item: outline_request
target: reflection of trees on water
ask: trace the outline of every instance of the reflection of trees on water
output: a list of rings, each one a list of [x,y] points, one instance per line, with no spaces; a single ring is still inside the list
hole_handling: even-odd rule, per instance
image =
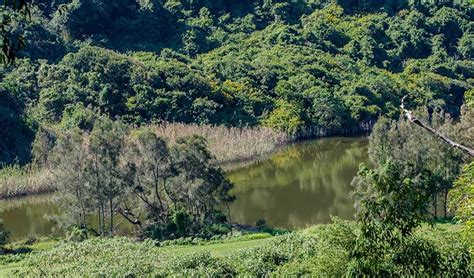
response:
[[[63,232],[55,223],[52,218],[59,216],[61,212],[59,206],[55,203],[52,195],[42,195],[38,196],[32,196],[21,198],[0,201],[0,217],[11,234],[13,239],[23,239],[31,236],[36,237],[54,235],[58,235]],[[117,234],[128,234],[133,231],[133,227],[121,217],[114,217],[117,227]],[[89,221],[93,228],[98,227],[98,215],[92,215]]]
[[[308,223],[317,223],[329,221],[329,215],[336,215],[346,218],[351,218],[353,213],[353,203],[350,198],[350,182],[357,171],[360,163],[368,161],[367,150],[367,143],[366,139],[344,138],[332,138],[298,144],[291,146],[285,150],[274,155],[268,159],[249,167],[230,172],[228,176],[236,184],[234,192],[238,197],[232,208],[235,220],[253,224],[257,219],[266,218],[271,225],[286,227],[304,227]]]
[[[350,187],[350,182],[357,171],[359,163],[367,161],[367,143],[365,139],[333,138],[302,143],[291,146],[267,159],[238,170],[229,172],[228,176],[236,184],[234,192],[238,198],[232,207],[233,221],[238,221],[250,224],[254,224],[256,220],[263,218],[267,219],[270,225],[285,227],[304,227],[308,223],[317,223],[329,221],[329,214],[351,219],[353,212],[353,204],[349,197]],[[30,198],[0,201],[0,217],[15,238],[22,238],[32,235],[48,235],[55,232],[59,232],[51,221],[43,215],[56,215],[60,212],[50,196],[35,196]],[[124,232],[131,228],[124,224],[120,230]],[[92,218],[91,224],[97,223],[97,219]]]
[[[56,228],[53,222],[48,219],[44,216],[58,215],[60,209],[55,205],[50,196],[34,196],[32,197],[9,200],[4,200],[0,201],[0,217],[11,234],[14,239],[19,239],[31,236],[42,236],[57,232]]]

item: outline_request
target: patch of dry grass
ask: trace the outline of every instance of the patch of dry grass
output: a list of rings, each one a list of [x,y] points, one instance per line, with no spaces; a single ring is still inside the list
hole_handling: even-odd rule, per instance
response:
[[[51,192],[55,190],[52,173],[45,169],[38,169],[31,167],[22,168],[18,166],[8,166],[0,170],[0,199],[5,199],[18,197],[27,195],[40,194]]]
[[[240,161],[250,160],[267,154],[273,151],[278,147],[287,144],[291,139],[284,133],[261,127],[244,128],[240,128],[217,126],[171,123],[158,125],[153,127],[156,131],[157,135],[167,139],[171,142],[173,142],[180,137],[189,136],[195,134],[206,138],[211,152],[215,157],[216,163],[221,164]]]
[[[195,134],[206,138],[210,151],[215,156],[215,163],[221,165],[236,162],[248,161],[263,156],[288,143],[291,139],[284,133],[261,127],[245,128],[238,128],[218,126],[171,123],[152,126],[156,132],[158,136],[166,139],[172,143],[181,137],[194,135]],[[52,174],[46,167],[38,166],[18,167],[20,166],[9,166],[0,170],[0,199],[16,198],[21,196],[48,193],[54,191],[55,187]]]

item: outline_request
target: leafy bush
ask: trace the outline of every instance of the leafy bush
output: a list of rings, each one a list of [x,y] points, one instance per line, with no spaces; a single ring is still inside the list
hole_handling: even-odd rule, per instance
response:
[[[453,189],[449,192],[450,206],[451,210],[455,211],[455,218],[462,224],[462,234],[467,242],[470,243],[471,252],[474,254],[474,210],[472,205],[474,201],[474,162],[472,162],[465,166],[461,174],[455,182]]]
[[[209,252],[199,252],[175,258],[168,262],[158,273],[159,276],[173,276],[196,277],[206,276],[207,277],[232,277],[238,274],[235,269],[225,260],[218,258],[212,257]]]

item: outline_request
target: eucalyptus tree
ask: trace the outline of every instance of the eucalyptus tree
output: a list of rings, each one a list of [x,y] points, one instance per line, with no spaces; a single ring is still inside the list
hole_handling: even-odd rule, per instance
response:
[[[168,221],[173,209],[176,209],[176,202],[170,193],[169,184],[169,180],[175,173],[170,154],[167,142],[161,138],[157,136],[151,128],[144,127],[132,132],[127,140],[125,149],[122,156],[122,164],[127,174],[125,178],[127,187],[135,199],[142,201],[148,214],[148,218],[158,221],[162,224]]]
[[[369,155],[371,159],[377,167],[390,162],[397,165],[400,169],[402,179],[408,178],[428,182],[430,185],[428,194],[432,197],[433,212],[436,219],[438,215],[437,208],[441,196],[444,204],[444,217],[447,217],[447,197],[449,189],[457,176],[464,159],[463,153],[457,150],[453,150],[451,147],[422,129],[414,125],[408,120],[402,119],[395,121],[381,118],[375,126],[370,138]],[[441,113],[431,113],[431,123],[438,128],[447,132],[454,133],[455,125],[448,116]],[[424,118],[428,119],[428,114],[423,111],[416,111]]]
[[[142,203],[146,213],[145,234],[155,238],[164,238],[176,236],[184,236],[194,233],[200,233],[203,227],[216,223],[222,224],[222,220],[219,216],[220,209],[227,208],[229,203],[235,199],[229,193],[233,185],[226,178],[221,169],[212,165],[212,158],[204,138],[197,136],[181,138],[170,144],[156,135],[152,128],[141,128],[131,133],[127,140],[126,147],[122,157],[122,164],[125,170],[127,188],[131,195],[131,203],[138,201]],[[128,205],[124,203],[125,209],[119,208],[119,212],[134,224],[141,225],[141,221],[137,222],[137,210],[129,209]]]
[[[199,136],[191,136],[189,137],[179,138],[171,150],[175,166],[178,172],[176,185],[174,193],[178,196],[179,205],[187,209],[191,214],[196,222],[203,223],[206,221],[215,222],[215,213],[219,206],[226,206],[234,200],[234,197],[229,194],[233,186],[228,180],[221,169],[212,165],[212,156],[208,150],[206,140]]]
[[[120,202],[120,198],[124,198],[124,189],[123,174],[120,168],[120,156],[124,145],[124,141],[126,134],[126,127],[119,121],[114,121],[107,117],[103,116],[97,119],[90,135],[89,151],[91,155],[91,166],[89,170],[92,180],[92,191],[94,195],[99,217],[99,229],[101,234],[105,234],[106,225],[105,221],[107,217],[106,214],[108,211],[109,229],[111,236],[114,232],[114,212]]]
[[[87,225],[87,218],[94,209],[92,201],[94,197],[90,194],[92,183],[92,179],[90,171],[91,163],[90,158],[90,154],[87,149],[89,142],[88,136],[78,129],[73,130],[65,133],[59,137],[51,153],[48,158],[54,177],[53,181],[56,185],[57,189],[56,199],[58,200],[58,204],[62,207],[64,215],[59,223],[64,226],[78,225],[84,229]]]
[[[99,235],[114,234],[114,217],[115,211],[124,195],[125,191],[123,176],[120,166],[120,157],[126,132],[125,128],[121,123],[102,116],[98,118],[91,134],[75,129],[66,132],[59,137],[52,153],[48,158],[54,175],[54,181],[57,185],[59,204],[64,207],[66,225],[77,224],[83,227],[88,226],[89,217],[96,212],[99,220],[98,230]],[[108,217],[108,223],[105,222]]]

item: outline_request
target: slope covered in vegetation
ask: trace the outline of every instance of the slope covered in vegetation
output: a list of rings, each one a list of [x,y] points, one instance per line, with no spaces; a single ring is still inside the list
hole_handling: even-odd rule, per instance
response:
[[[55,220],[70,232],[65,240],[37,251],[8,245],[8,230],[0,223],[0,252],[13,253],[0,256],[1,270],[24,276],[61,276],[79,273],[90,276],[159,275],[263,276],[267,275],[372,276],[472,276],[472,157],[457,150],[414,124],[400,115],[400,101],[422,121],[469,149],[473,147],[474,71],[473,7],[470,2],[315,0],[276,1],[185,0],[33,0],[28,7],[29,17],[2,17],[2,38],[24,38],[25,44],[14,64],[0,67],[0,181],[13,182],[0,187],[7,195],[24,190],[14,185],[19,179],[41,193],[43,181],[54,181],[55,196],[64,214]],[[371,130],[369,153],[373,168],[362,165],[352,183],[356,209],[356,221],[335,223],[272,238],[261,235],[227,239],[236,225],[231,222],[229,205],[236,198],[230,193],[233,186],[216,163],[265,153],[292,139],[340,134],[351,134]],[[461,228],[444,232],[425,228],[441,215],[447,218],[450,205]],[[117,216],[134,226],[139,241],[116,237]],[[49,169],[51,177],[37,178],[25,169]],[[5,4],[0,13],[15,15],[13,4]],[[97,226],[89,220],[96,214]],[[172,127],[180,128],[178,137]],[[225,247],[236,252],[222,252]],[[232,152],[221,146],[232,146]]]
[[[349,255],[354,246],[356,234],[353,223],[336,221],[336,224],[315,226],[299,232],[272,237],[267,234],[252,234],[228,239],[180,244],[177,240],[169,245],[157,246],[154,241],[136,242],[127,238],[101,239],[97,238],[79,242],[61,242],[42,244],[32,244],[33,252],[28,254],[12,255],[2,258],[5,266],[0,268],[0,274],[5,275],[11,274],[33,276],[39,275],[52,276],[66,276],[79,273],[86,276],[156,276],[178,275],[183,276],[262,276],[269,275],[286,276],[291,275],[344,276],[350,268]],[[408,241],[392,252],[390,256],[386,257],[384,263],[392,266],[393,273],[404,276],[416,275],[420,271],[425,274],[462,276],[469,275],[469,257],[463,248],[464,244],[450,224],[434,229],[426,227],[420,230]],[[415,251],[424,253],[414,261],[405,260]],[[22,248],[27,249],[28,245]]]
[[[103,1],[79,0],[37,1],[31,8],[31,19],[24,21],[20,19],[12,26],[12,32],[24,30],[25,46],[16,65],[0,68],[0,107],[1,129],[0,162],[8,164],[17,162],[26,163],[31,160],[31,146],[37,131],[44,126],[66,129],[76,126],[90,130],[95,112],[136,125],[165,122],[173,122],[226,125],[239,127],[261,125],[280,130],[299,137],[306,136],[354,133],[369,128],[380,115],[397,116],[400,99],[407,94],[412,105],[443,109],[456,117],[465,95],[472,97],[473,63],[472,7],[466,3],[449,2],[437,4],[420,1],[332,1],[216,1]]]

